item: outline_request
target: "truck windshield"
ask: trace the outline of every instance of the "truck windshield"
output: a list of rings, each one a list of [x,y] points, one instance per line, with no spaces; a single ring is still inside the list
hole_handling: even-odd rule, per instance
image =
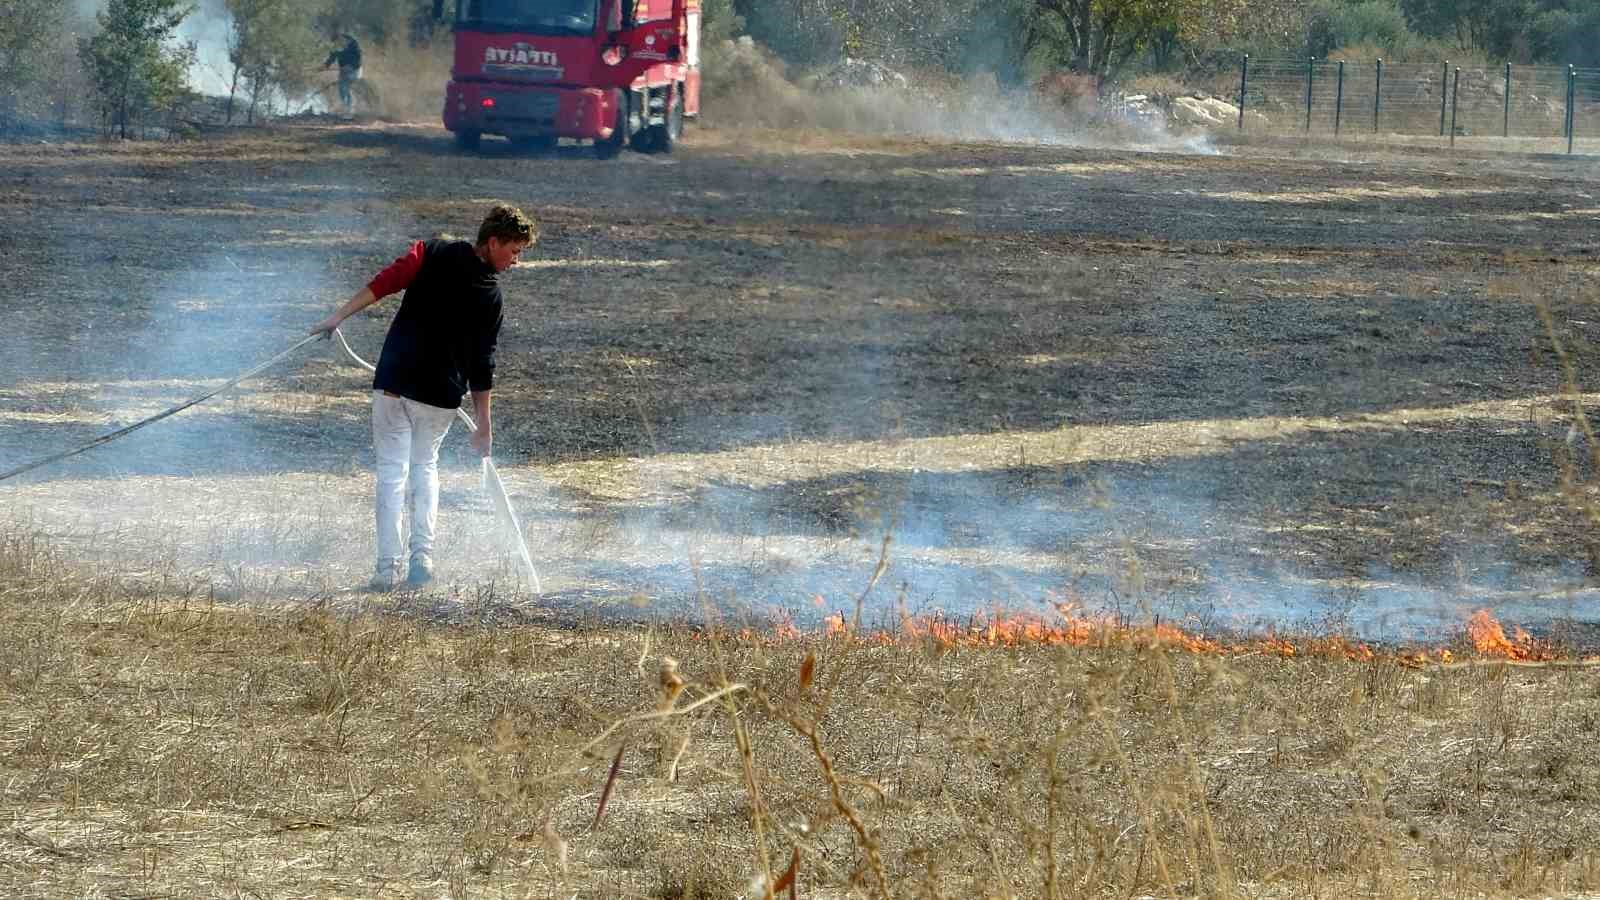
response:
[[[500,31],[520,31],[549,34],[589,34],[594,31],[598,14],[598,0],[462,0],[458,7],[459,13],[458,24],[464,27]]]

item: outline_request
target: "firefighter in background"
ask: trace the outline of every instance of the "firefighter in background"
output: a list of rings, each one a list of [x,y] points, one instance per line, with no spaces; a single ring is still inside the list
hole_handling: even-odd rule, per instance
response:
[[[344,47],[331,51],[322,68],[327,69],[337,64],[339,72],[338,87],[340,101],[348,115],[353,109],[352,85],[361,77],[362,55],[361,47],[353,35],[343,34],[345,40]]]

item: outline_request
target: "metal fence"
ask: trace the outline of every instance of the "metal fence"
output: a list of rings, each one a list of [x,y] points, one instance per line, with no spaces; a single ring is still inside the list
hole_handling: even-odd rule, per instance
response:
[[[1296,132],[1433,135],[1453,141],[1458,137],[1514,137],[1564,139],[1569,153],[1578,139],[1600,139],[1600,69],[1561,67],[1454,65],[1447,61],[1435,64],[1273,59],[1253,59],[1247,56],[1240,61],[1237,97],[1240,130],[1280,134]]]

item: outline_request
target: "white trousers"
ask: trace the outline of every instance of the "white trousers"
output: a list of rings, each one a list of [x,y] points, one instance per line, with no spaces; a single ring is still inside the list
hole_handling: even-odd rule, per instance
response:
[[[432,555],[439,498],[438,453],[456,412],[373,390],[373,435],[377,461],[376,480],[377,563],[379,568],[399,565],[405,556],[402,540],[402,514],[409,486],[411,521],[409,556]]]

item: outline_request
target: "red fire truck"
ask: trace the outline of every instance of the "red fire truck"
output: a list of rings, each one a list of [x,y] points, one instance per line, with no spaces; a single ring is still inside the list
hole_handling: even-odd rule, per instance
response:
[[[699,114],[699,42],[701,11],[699,0],[456,0],[453,77],[447,86],[442,120],[462,148],[475,151],[485,134],[499,134],[528,149],[550,149],[563,137],[592,141],[597,155],[610,159],[628,145],[641,152],[670,153],[682,134],[684,120]],[[435,17],[444,17],[444,0],[435,0]]]

